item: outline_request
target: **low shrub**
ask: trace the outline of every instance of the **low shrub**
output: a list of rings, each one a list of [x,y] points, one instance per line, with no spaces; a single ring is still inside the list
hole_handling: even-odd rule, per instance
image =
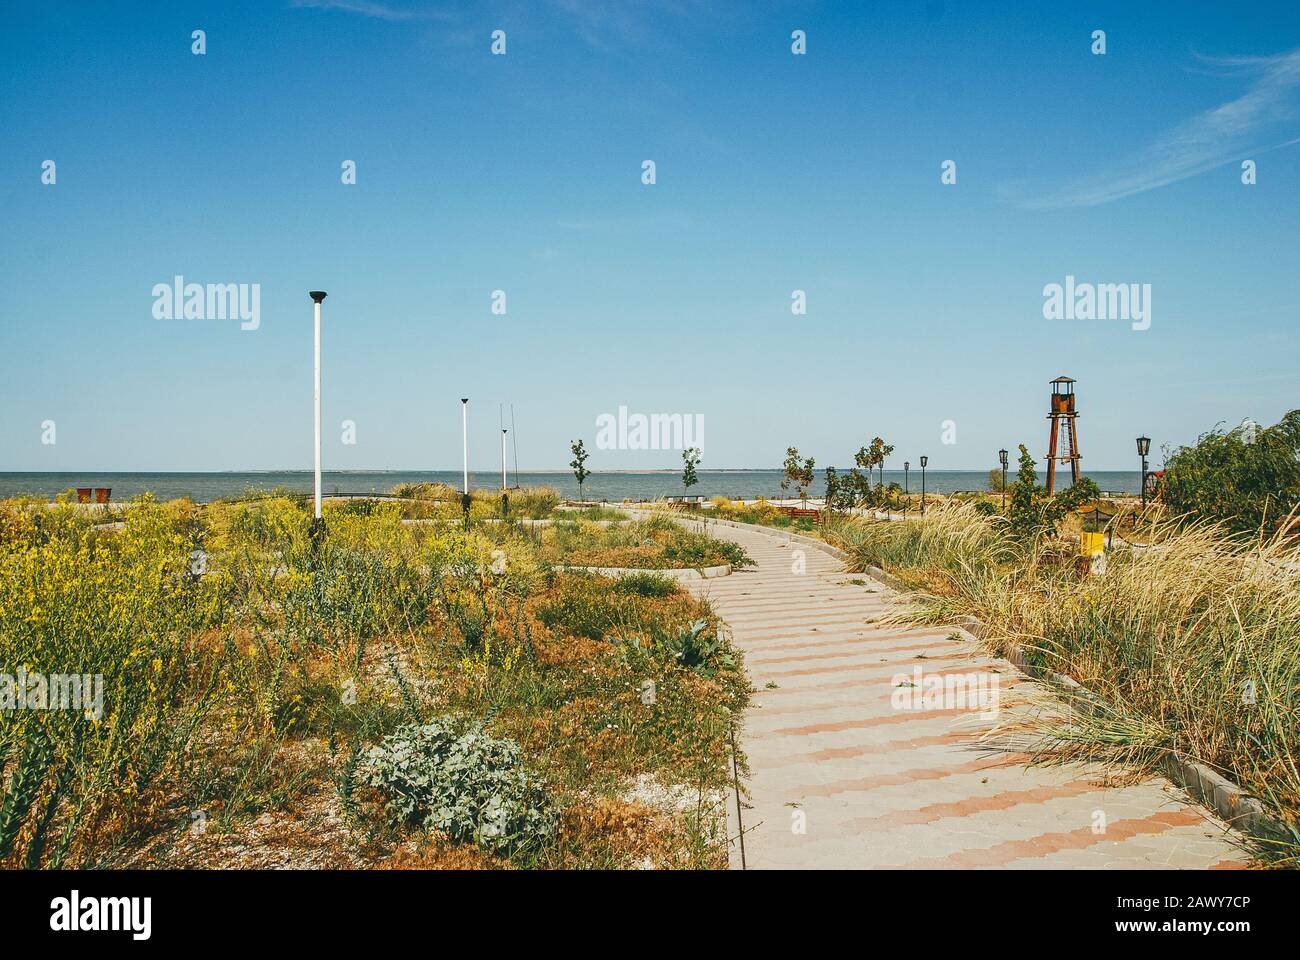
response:
[[[667,576],[646,572],[627,575],[618,579],[615,583],[613,589],[617,593],[634,594],[644,597],[664,598],[676,594],[679,590],[678,582]]]
[[[516,741],[491,737],[480,723],[459,734],[448,720],[435,720],[424,725],[406,725],[369,750],[358,772],[359,779],[385,796],[385,808],[393,824],[416,825],[445,835],[456,842],[473,842],[499,853],[512,854],[540,847],[555,833],[558,817],[540,781],[524,770]]]

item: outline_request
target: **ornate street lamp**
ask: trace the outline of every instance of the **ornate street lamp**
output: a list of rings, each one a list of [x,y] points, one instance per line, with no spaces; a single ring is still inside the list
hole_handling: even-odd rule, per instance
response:
[[[905,496],[904,501],[904,514],[906,515],[907,508],[909,504],[908,496],[909,490],[908,478],[910,467],[910,462],[905,460],[904,467],[904,492]]]
[[[928,456],[923,455],[919,458],[922,472],[922,486],[921,509],[921,514],[924,516],[926,500],[926,475],[925,471],[928,463]]]
[[[1141,503],[1144,512],[1147,505],[1146,491],[1147,489],[1147,481],[1148,465],[1147,458],[1150,448],[1150,437],[1141,436],[1136,439],[1137,450],[1141,461]]]
[[[466,526],[468,526],[471,504],[468,482],[467,411],[468,398],[461,398],[462,406],[463,448],[463,483],[462,504]]]
[[[501,428],[501,454],[502,476],[502,508],[503,518],[508,516],[509,501],[507,489],[506,468],[506,447],[507,429]]]
[[[1009,455],[1007,449],[999,449],[999,460],[1002,470],[1002,509],[1005,514],[1006,508],[1006,496],[1007,474],[1009,459]]]

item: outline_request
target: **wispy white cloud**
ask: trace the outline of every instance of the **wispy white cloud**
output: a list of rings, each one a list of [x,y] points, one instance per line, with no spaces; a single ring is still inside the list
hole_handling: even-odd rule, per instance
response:
[[[293,7],[340,11],[388,21],[437,21],[445,23],[464,23],[476,20],[474,13],[484,6],[491,7],[501,21],[517,25],[548,19],[561,28],[571,32],[593,48],[605,52],[648,43],[662,37],[679,19],[699,16],[704,9],[703,0],[642,0],[636,3],[595,0],[505,0],[485,5],[468,0],[308,0],[289,0]]]
[[[446,15],[428,6],[422,6],[417,8],[398,6],[373,0],[291,0],[291,5],[295,7],[336,10],[389,21],[426,21],[447,19]]]
[[[1111,167],[1052,184],[1020,182],[1003,189],[1003,197],[1030,208],[1056,208],[1095,206],[1158,188],[1242,159],[1300,142],[1300,137],[1285,135],[1295,132],[1297,89],[1300,85],[1300,47],[1272,57],[1202,58],[1208,65],[1250,78],[1252,84],[1242,96],[1189,118],[1153,140],[1148,146]],[[1293,126],[1284,132],[1282,126],[1289,121]]]

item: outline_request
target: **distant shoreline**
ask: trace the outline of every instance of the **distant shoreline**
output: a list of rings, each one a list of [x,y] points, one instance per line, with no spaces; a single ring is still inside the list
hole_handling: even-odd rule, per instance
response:
[[[127,501],[148,491],[161,500],[188,497],[198,502],[280,490],[300,495],[312,491],[314,474],[307,470],[286,471],[117,472],[97,471],[0,472],[0,498],[26,495],[49,500],[72,488],[109,488],[111,501]],[[698,483],[685,491],[678,470],[618,470],[593,472],[580,490],[571,471],[518,471],[519,486],[550,486],[563,497],[613,501],[653,499],[682,495],[739,499],[772,498],[794,494],[780,469],[726,469],[698,470]],[[321,491],[327,496],[385,494],[399,484],[441,483],[459,490],[463,482],[461,470],[377,471],[325,469]],[[926,488],[934,494],[986,490],[988,483],[988,470],[940,470],[931,466],[926,473]],[[1138,471],[1089,473],[1103,490],[1137,492],[1140,485]],[[482,490],[497,490],[503,484],[500,469],[470,470],[470,487]],[[922,478],[919,470],[886,469],[884,480],[919,492]],[[819,471],[807,493],[814,498],[823,492],[824,474]],[[506,486],[515,486],[516,472],[507,470]]]
[[[104,475],[121,476],[199,476],[294,475],[313,476],[313,470],[304,469],[142,470],[123,470],[99,468],[87,468],[76,470],[0,470],[0,478],[33,476],[68,477]],[[325,468],[329,475],[372,475],[461,474],[461,467],[452,468],[384,469],[353,468],[347,469]],[[617,470],[590,470],[592,476],[644,475],[681,476],[681,469],[671,468]],[[779,466],[762,468],[698,467],[697,474],[780,473],[783,469]],[[508,476],[547,476],[572,473],[569,468],[516,470],[509,468]],[[931,467],[929,472],[951,474],[970,474],[986,477],[992,468],[945,468]],[[1137,470],[1129,468],[1093,468],[1083,474],[1139,474]],[[470,474],[500,474],[500,469],[473,467]],[[885,474],[903,473],[903,469],[886,467]],[[915,466],[910,472],[919,477],[921,468]],[[824,468],[816,468],[819,475]]]

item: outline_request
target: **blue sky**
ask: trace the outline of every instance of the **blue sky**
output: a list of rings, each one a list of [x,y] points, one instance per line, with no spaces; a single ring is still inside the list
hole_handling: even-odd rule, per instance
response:
[[[521,470],[563,467],[572,437],[594,440],[596,416],[619,409],[704,415],[704,467],[777,467],[788,444],[838,467],[876,433],[896,444],[898,461],[929,453],[932,469],[991,468],[1002,445],[1045,452],[1048,380],[1063,372],[1078,379],[1084,470],[1135,467],[1134,436],[1180,445],[1221,421],[1270,423],[1299,403],[1300,11],[1295,4],[759,3],[423,2],[416,0],[257,3],[8,4],[0,18],[0,470],[199,470],[311,467],[311,306],[306,290],[325,288],[324,458],[327,468],[457,468],[460,458],[460,396],[471,396],[471,467],[496,468],[498,401],[514,401]],[[1087,282],[1152,284],[1151,329],[1136,332],[1123,320],[1044,320],[1042,287],[1070,275]],[[243,332],[235,320],[155,320],[151,288],[180,274],[192,282],[261,284],[261,328]],[[680,461],[673,451],[593,451],[594,469],[669,467]],[[1256,160],[1258,184],[1241,184],[1241,160]],[[791,315],[794,289],[807,291],[808,315]],[[807,55],[790,53],[793,29],[807,31]],[[489,53],[494,29],[506,30],[507,55]],[[940,164],[957,161],[957,184],[940,184]],[[356,421],[357,444],[340,443],[343,419]],[[340,183],[342,161],[357,162],[357,184]],[[507,291],[507,315],[490,312],[495,289]],[[1106,30],[1106,55],[1090,53],[1094,29]],[[192,30],[206,30],[206,54],[191,53]],[[57,162],[57,184],[41,184],[44,160]],[[57,444],[41,444],[43,421],[57,423]],[[644,159],[656,161],[657,183],[641,184]],[[956,444],[941,443],[945,420],[956,422]]]

